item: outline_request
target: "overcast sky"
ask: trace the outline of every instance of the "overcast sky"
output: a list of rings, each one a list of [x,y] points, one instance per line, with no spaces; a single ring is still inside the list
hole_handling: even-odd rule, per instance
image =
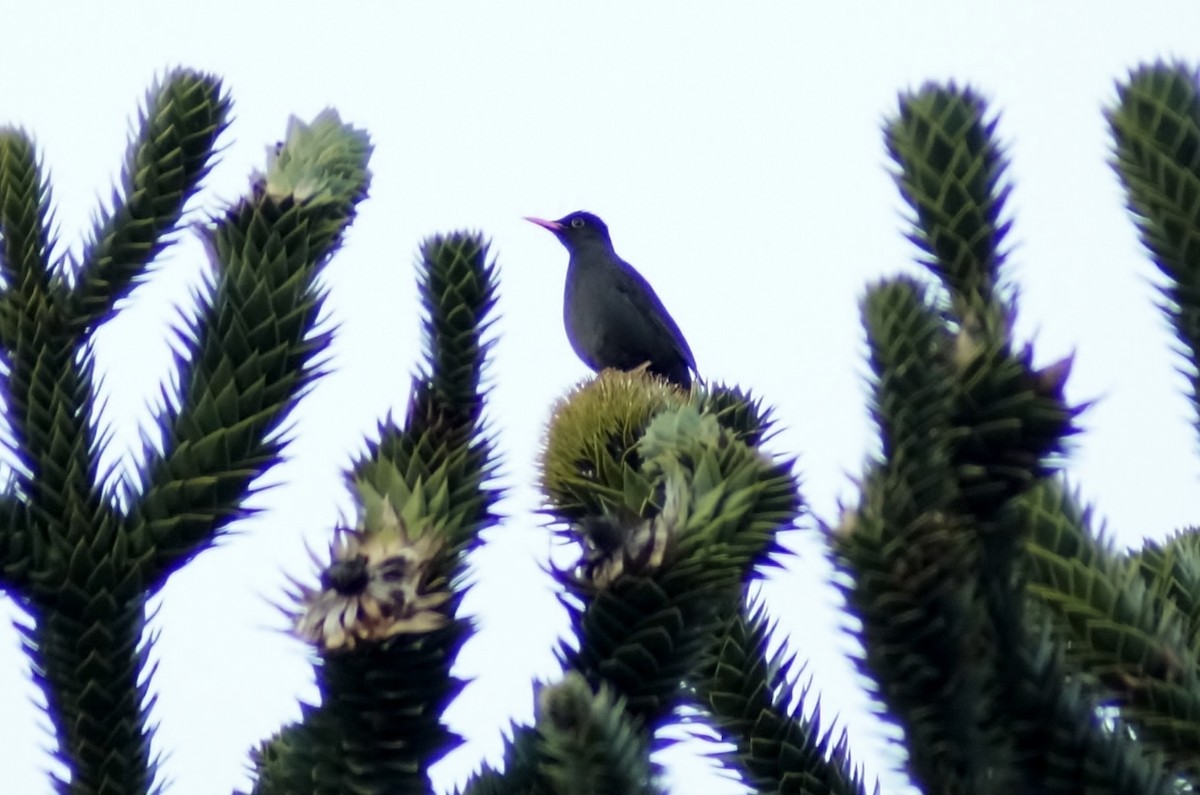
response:
[[[1019,334],[1035,341],[1040,364],[1077,353],[1068,393],[1076,401],[1096,399],[1068,469],[1123,545],[1198,521],[1196,441],[1170,336],[1155,307],[1154,269],[1141,253],[1108,160],[1109,142],[1101,111],[1114,97],[1113,81],[1140,62],[1173,55],[1200,65],[1200,4],[1181,2],[940,3],[364,3],[70,3],[41,0],[0,10],[0,120],[33,131],[53,178],[61,236],[74,247],[119,171],[131,120],[148,84],[168,65],[185,65],[222,75],[235,100],[235,119],[196,213],[237,197],[292,113],[308,119],[329,105],[374,138],[373,186],[344,248],[327,271],[332,318],[341,324],[331,373],[301,405],[289,462],[270,476],[282,485],[260,499],[264,513],[170,579],[158,612],[157,746],[176,795],[220,794],[245,781],[246,750],[298,715],[297,697],[316,697],[304,648],[279,630],[285,575],[312,576],[304,545],[323,550],[331,525],[350,508],[339,474],[380,416],[403,405],[419,345],[412,257],[423,235],[466,227],[488,233],[503,271],[491,410],[500,434],[510,517],[478,557],[478,583],[465,604],[483,624],[461,656],[461,674],[476,678],[450,713],[453,726],[471,740],[437,769],[440,787],[459,781],[487,754],[496,755],[506,719],[529,720],[531,677],[554,673],[553,642],[565,623],[538,565],[549,543],[534,517],[533,466],[549,405],[588,371],[572,354],[560,325],[565,252],[550,234],[520,219],[589,209],[608,221],[617,250],[650,280],[686,334],[703,376],[749,387],[779,409],[774,451],[799,455],[805,495],[818,517],[832,517],[874,444],[865,409],[863,339],[857,305],[866,283],[915,268],[879,133],[900,92],[931,79],[969,82],[991,99],[1013,162],[1014,272],[1022,292]],[[888,752],[844,654],[849,645],[810,524],[788,542],[799,554],[767,588],[770,603],[817,682],[825,718],[839,713],[872,777],[887,769]],[[119,443],[129,444],[170,358],[163,328],[199,273],[201,249],[189,238],[161,261],[158,275],[100,335],[99,354]],[[6,792],[44,793],[48,738],[13,630],[0,626],[0,765]],[[697,763],[680,756],[674,775],[692,776]]]

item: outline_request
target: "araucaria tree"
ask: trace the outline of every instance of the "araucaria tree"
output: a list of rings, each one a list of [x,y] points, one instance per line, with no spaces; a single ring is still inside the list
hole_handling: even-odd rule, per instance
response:
[[[773,622],[752,587],[756,575],[785,556],[778,533],[811,523],[823,527],[862,649],[859,661],[882,715],[902,729],[906,771],[924,793],[1177,793],[1200,787],[1200,550],[1195,529],[1126,555],[1102,540],[1055,473],[1081,408],[1063,399],[1070,359],[1035,370],[1032,347],[1013,338],[1017,304],[1005,261],[1007,179],[994,116],[974,90],[931,84],[902,97],[884,132],[927,279],[885,278],[862,301],[880,452],[865,465],[860,498],[835,521],[807,523],[792,458],[767,452],[771,411],[744,389],[701,383],[687,392],[642,371],[604,371],[554,406],[542,457],[541,485],[551,528],[577,557],[553,573],[572,625],[559,650],[564,675],[539,687],[535,724],[512,728],[502,768],[481,770],[465,786],[468,793],[657,793],[665,786],[650,755],[666,741],[655,731],[689,709],[730,741],[720,760],[757,793],[866,793],[846,740],[808,714],[793,668],[804,644],[772,644]],[[29,136],[0,128],[0,346],[3,350],[7,481],[0,495],[0,586],[31,618],[23,638],[66,771],[58,792],[128,795],[159,789],[146,714],[154,682],[144,637],[147,597],[241,517],[255,481],[280,459],[289,411],[320,375],[331,332],[319,323],[324,292],[317,280],[368,189],[368,138],[327,111],[308,124],[293,121],[248,192],[201,226],[212,265],[195,313],[176,323],[176,392],[165,397],[135,473],[100,468],[108,433],[96,395],[90,338],[178,233],[185,202],[199,189],[229,115],[229,101],[214,77],[177,70],[151,90],[117,191],[77,256],[60,255],[50,234],[51,195]],[[498,273],[482,235],[458,232],[425,240],[418,265],[426,345],[403,419],[384,421],[346,474],[359,509],[352,526],[334,528],[316,577],[295,582],[288,609],[296,635],[313,647],[320,701],[251,752],[255,793],[428,793],[428,768],[457,742],[440,717],[462,686],[450,671],[472,625],[460,612],[469,553],[494,522],[496,457],[483,390]],[[1200,90],[1192,70],[1161,63],[1132,72],[1109,113],[1117,168],[1146,246],[1167,280],[1163,306],[1179,337],[1195,405],[1200,402]]]

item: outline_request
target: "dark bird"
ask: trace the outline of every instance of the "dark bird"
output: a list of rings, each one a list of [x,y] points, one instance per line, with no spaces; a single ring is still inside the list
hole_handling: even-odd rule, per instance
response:
[[[615,253],[607,227],[601,219],[591,213],[578,211],[553,221],[530,217],[526,219],[553,232],[570,254],[564,294],[564,324],[569,342],[582,361],[597,372],[606,368],[631,370],[648,363],[648,370],[686,389],[691,386],[691,374],[696,368],[694,357],[679,328],[645,278]]]

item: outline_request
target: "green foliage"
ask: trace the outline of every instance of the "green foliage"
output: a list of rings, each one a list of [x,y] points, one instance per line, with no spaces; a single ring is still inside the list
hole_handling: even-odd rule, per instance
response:
[[[1088,517],[1069,496],[1050,485],[1034,491],[1018,503],[1022,524],[1029,528],[1030,593],[1046,608],[1059,632],[1072,639],[1065,649],[1066,660],[1104,688],[1098,694],[1106,703],[1117,706],[1140,740],[1162,754],[1172,769],[1194,781],[1200,772],[1195,754],[1200,724],[1200,693],[1194,632],[1190,632],[1171,593],[1170,576],[1153,565],[1164,558],[1155,544],[1132,557],[1116,553],[1107,542],[1095,538]]]
[[[884,129],[901,193],[913,210],[911,238],[923,252],[922,263],[939,282],[933,288],[913,279],[890,279],[870,290],[863,303],[874,388],[873,413],[881,435],[881,457],[868,467],[861,501],[833,535],[840,565],[849,576],[846,601],[862,621],[863,672],[875,680],[882,710],[905,730],[909,775],[928,792],[1004,792],[1044,786],[1045,772],[1064,753],[1078,754],[1076,700],[1048,715],[1044,693],[1032,698],[1056,659],[1054,647],[1036,643],[1025,612],[1020,572],[1022,525],[1009,523],[1007,506],[1052,472],[1080,409],[1066,405],[1063,393],[1069,359],[1036,371],[1031,346],[1017,349],[1010,336],[1016,309],[1004,272],[1006,166],[984,101],[972,90],[930,85],[901,98],[899,111]]]
[[[1195,70],[1179,64],[1159,64],[1135,69],[1124,83],[1118,85],[1118,102],[1107,114],[1115,145],[1114,166],[1126,192],[1128,204],[1150,256],[1166,278],[1162,308],[1173,328],[1190,366],[1186,369],[1194,405],[1200,410],[1200,372],[1195,365],[1200,356],[1200,93]]]
[[[71,298],[71,317],[80,333],[112,316],[115,303],[126,297],[151,264],[171,242],[182,218],[184,206],[212,165],[215,144],[230,115],[231,102],[217,81],[206,75],[181,71],[151,88],[137,126],[141,132],[131,141],[122,172],[120,189],[114,191],[111,206],[98,213],[91,242],[85,248],[78,269],[78,286]]]
[[[571,793],[614,792],[651,795],[662,792],[651,780],[645,738],[621,703],[602,685],[594,695],[591,687],[579,674],[569,674],[562,682],[543,688],[539,699],[538,732],[542,741],[539,757],[544,760],[542,774],[554,793]]]
[[[439,414],[450,414],[445,419],[469,429],[481,420],[483,407],[481,384],[483,363],[493,343],[485,338],[492,321],[487,318],[494,312],[497,288],[495,265],[488,262],[488,246],[479,235],[461,234],[450,236],[436,236],[423,243],[418,264],[418,278],[423,309],[426,369],[414,385],[414,397],[409,422],[432,419]]]
[[[316,328],[325,293],[316,278],[336,248],[370,179],[365,163],[370,150],[364,134],[343,126],[334,113],[325,112],[310,127],[293,120],[281,153],[255,184],[252,195],[239,201],[206,231],[205,238],[217,277],[213,295],[198,319],[177,329],[182,390],[180,411],[159,417],[165,452],[159,456],[149,449],[131,518],[131,544],[136,557],[148,559],[147,581],[154,583],[215,540],[214,533],[245,514],[241,508],[253,480],[275,462],[288,438],[276,432],[282,419],[321,373],[321,358],[331,339],[330,330]],[[304,196],[281,193],[273,184],[292,150],[319,163],[317,171],[326,186],[322,191],[306,184]],[[313,148],[313,138],[318,136],[324,147]]]
[[[3,256],[0,260],[0,273],[9,287],[31,289],[34,285],[25,283],[31,279],[44,291],[48,290],[49,264],[53,243],[49,221],[52,211],[52,206],[49,183],[42,174],[33,141],[21,131],[3,127],[0,131],[0,173],[3,177],[0,199],[0,228],[4,229]]]
[[[563,649],[563,666],[581,671],[594,686],[607,683],[628,700],[628,709],[650,723],[663,720],[680,701],[682,683],[693,676],[718,627],[732,595],[773,548],[775,533],[792,525],[801,505],[789,462],[779,463],[735,439],[733,433],[719,425],[716,415],[703,415],[691,406],[658,413],[648,424],[638,443],[640,474],[661,507],[650,519],[623,523],[610,518],[610,540],[598,544],[593,533],[604,517],[597,517],[591,535],[569,529],[563,532],[586,550],[579,569],[558,574],[567,593],[578,650]]]
[[[732,611],[736,611],[744,582],[779,553],[776,534],[793,526],[802,507],[791,461],[772,458],[752,443],[766,432],[767,417],[751,397],[725,388],[689,400],[667,383],[643,373],[604,372],[559,404],[548,429],[543,483],[560,538],[579,553],[573,564],[555,572],[571,622],[570,638],[558,650],[562,665],[595,693],[612,692],[643,744],[652,747],[650,732],[670,722],[677,707],[696,703],[696,692],[707,692],[708,653]],[[517,729],[507,749],[503,776],[487,769],[469,783],[467,792],[625,792],[653,786],[650,777],[639,778],[640,786],[603,781],[595,789],[579,788],[589,778],[559,775],[563,752],[541,720],[536,727]],[[573,736],[581,761],[613,752],[589,744],[614,741],[599,733]]]
[[[127,520],[101,491],[103,475],[96,467],[96,449],[106,441],[86,420],[95,410],[88,336],[125,293],[131,273],[140,271],[167,243],[159,239],[177,225],[185,202],[206,172],[229,108],[217,80],[205,75],[177,71],[152,92],[130,155],[138,164],[103,225],[103,240],[78,268],[54,254],[50,231],[51,198],[29,138],[11,129],[0,133],[0,272],[0,339],[8,364],[4,390],[12,436],[5,444],[15,471],[3,504],[12,521],[0,529],[5,591],[21,601],[35,622],[24,640],[58,740],[58,755],[73,773],[70,781],[57,782],[62,792],[143,792],[151,790],[154,774],[146,722],[147,685],[138,681],[146,660],[139,646],[146,594],[145,550],[134,550]]]
[[[895,177],[902,196],[912,209],[914,228],[909,237],[925,255],[919,260],[944,284],[951,300],[951,311],[965,322],[978,324],[989,337],[1005,331],[995,323],[1006,320],[1008,302],[1001,269],[1006,258],[1001,244],[1010,224],[1004,220],[1004,206],[1009,190],[1004,180],[1005,160],[995,138],[996,119],[988,119],[983,99],[969,88],[959,89],[952,84],[944,89],[933,85],[901,97],[898,112],[885,129],[886,148],[899,169]]]
[[[1179,792],[1178,784],[1165,772],[1160,755],[1151,753],[1120,724],[1106,725],[1098,719],[1096,703],[1081,682],[1061,660],[1061,642],[1051,631],[1043,629],[1030,637],[1017,655],[1019,677],[1012,691],[1016,736],[1014,760],[1025,774],[1024,778],[1048,793],[1108,793],[1165,795]]]
[[[357,527],[338,532],[316,588],[298,583],[292,613],[297,634],[313,645],[318,655],[317,681],[322,703],[308,708],[302,722],[289,727],[256,754],[256,793],[328,792],[333,793],[428,792],[428,767],[459,741],[442,725],[441,714],[464,685],[449,672],[471,624],[456,614],[467,585],[466,554],[479,543],[479,533],[495,522],[492,445],[483,430],[481,379],[491,341],[483,339],[494,303],[497,271],[480,236],[464,233],[430,239],[421,247],[420,276],[424,319],[426,360],[416,380],[406,427],[386,422],[347,475],[361,513]]]
[[[1071,358],[1035,368],[1033,348],[1012,338],[1017,306],[1006,260],[1008,180],[995,117],[975,90],[930,84],[902,96],[883,133],[927,278],[888,278],[869,288],[862,302],[879,453],[866,463],[859,497],[827,535],[861,649],[858,662],[882,714],[902,730],[908,774],[925,793],[1174,793],[1200,787],[1200,536],[1194,528],[1128,553],[1112,549],[1054,475],[1083,408],[1063,396]],[[117,188],[78,260],[55,255],[50,188],[28,135],[0,128],[0,333],[11,436],[0,441],[14,474],[0,497],[0,584],[34,619],[23,640],[70,778],[56,783],[61,793],[143,793],[157,789],[146,713],[153,681],[144,632],[146,600],[168,575],[211,546],[245,511],[255,481],[280,459],[289,411],[322,374],[332,330],[318,324],[326,291],[317,282],[368,189],[370,141],[328,110],[309,124],[294,119],[249,191],[202,227],[212,267],[196,319],[176,322],[180,394],[167,400],[132,483],[97,467],[107,436],[87,420],[96,411],[90,338],[172,242],[211,162],[231,104],[214,77],[177,70],[150,91]],[[758,793],[865,793],[845,736],[833,736],[794,669],[805,647],[780,643],[763,605],[747,600],[747,587],[767,567],[787,560],[778,533],[796,528],[805,516],[793,459],[769,454],[770,410],[748,391],[714,384],[686,393],[644,371],[603,373],[575,388],[554,407],[542,454],[541,482],[550,529],[573,557],[553,569],[571,625],[558,650],[562,680],[540,686],[535,725],[512,729],[502,770],[483,769],[468,783],[468,793],[659,793],[663,782],[649,755],[667,742],[657,732],[690,708],[711,721],[734,748],[718,758]],[[424,345],[403,421],[385,420],[346,473],[358,512],[351,526],[336,528],[315,579],[296,580],[287,609],[295,634],[312,648],[320,700],[252,752],[255,793],[429,793],[429,767],[459,742],[441,718],[464,684],[450,671],[473,626],[459,611],[469,585],[468,556],[497,522],[496,454],[485,412],[485,378],[499,274],[482,235],[461,232],[427,238],[417,259]],[[1166,279],[1163,308],[1180,341],[1195,404],[1200,398],[1200,85],[1190,69],[1160,64],[1133,71],[1109,113],[1117,168],[1145,245]]]
[[[643,371],[624,373],[610,370],[574,390],[553,408],[542,457],[542,488],[557,514],[569,520],[581,521],[590,516],[604,517],[609,515],[640,517],[650,510],[652,497],[650,484],[641,474],[636,444],[650,418],[660,409],[682,405],[683,394]]]
[[[54,256],[49,230],[50,194],[28,137],[9,129],[0,134],[0,338],[8,363],[4,389],[12,435],[6,442],[15,475],[1,502],[8,522],[0,527],[3,585],[35,621],[24,640],[70,779],[58,782],[58,791],[76,793],[139,793],[156,789],[147,715],[150,681],[142,640],[146,599],[171,571],[214,542],[231,520],[243,514],[250,483],[278,460],[281,423],[314,376],[329,334],[314,330],[322,297],[314,282],[361,199],[368,179],[366,138],[326,113],[311,128],[296,122],[280,152],[310,164],[309,183],[322,189],[313,197],[266,189],[273,171],[204,230],[215,268],[202,316],[177,330],[177,356],[184,390],[178,412],[166,407],[159,420],[163,433],[161,452],[149,443],[139,483],[122,482],[96,466],[107,436],[87,421],[96,412],[90,337],[171,242],[188,200],[212,164],[217,137],[225,126],[231,105],[216,78],[177,70],[150,91],[111,209],[102,212],[80,262]],[[324,131],[315,145],[300,141],[310,129]]]
[[[656,795],[664,791],[653,781],[649,763],[646,737],[608,688],[603,686],[596,693],[578,673],[569,673],[561,682],[540,688],[535,728],[521,732],[510,745],[504,773],[488,770],[475,777],[469,791],[474,795],[497,795],[514,792],[542,795],[552,793],[628,793],[632,795]]]
[[[1121,554],[1091,528],[1091,517],[1060,487],[1045,484],[1029,492],[1014,505],[1018,524],[1028,535],[1026,557],[1030,596],[1060,646],[1067,668],[1081,693],[1119,715],[1113,735],[1118,737],[1126,724],[1144,759],[1152,759],[1192,789],[1200,775],[1196,753],[1200,675],[1196,614],[1197,530],[1186,528],[1165,544],[1148,543],[1139,551]],[[1200,240],[1200,89],[1194,69],[1177,64],[1158,63],[1133,70],[1117,87],[1117,103],[1106,112],[1114,142],[1114,164],[1145,247],[1165,278],[1162,308],[1178,339],[1193,402],[1200,400],[1200,261],[1195,241]]]
[[[781,647],[773,655],[767,651],[776,625],[768,620],[761,602],[729,612],[715,642],[709,648],[704,670],[698,680],[699,696],[719,728],[738,745],[728,763],[741,771],[745,781],[759,793],[857,795],[866,792],[860,772],[851,764],[845,732],[834,741],[832,730],[822,732],[819,705],[808,720],[804,716],[809,700],[809,685],[804,688],[794,706],[794,682],[788,678],[796,658]]]

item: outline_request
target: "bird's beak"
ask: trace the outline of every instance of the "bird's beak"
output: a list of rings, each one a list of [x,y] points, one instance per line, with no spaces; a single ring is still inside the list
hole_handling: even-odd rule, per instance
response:
[[[557,222],[534,217],[524,217],[524,220],[528,221],[551,231],[557,234],[564,229],[563,225]]]

